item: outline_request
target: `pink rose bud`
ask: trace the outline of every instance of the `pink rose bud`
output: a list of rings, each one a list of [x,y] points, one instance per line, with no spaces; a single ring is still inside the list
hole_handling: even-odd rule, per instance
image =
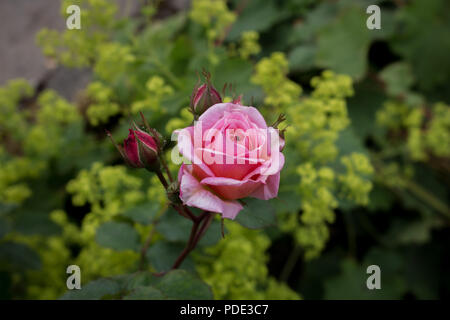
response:
[[[232,102],[234,104],[238,105],[242,105],[242,99],[243,95],[242,94],[237,97],[239,98],[235,98]]]
[[[107,132],[114,144],[128,165],[134,168],[145,168],[152,170],[159,167],[158,156],[158,146],[154,138],[149,134],[137,128],[134,130],[129,128],[129,135],[124,141],[123,146],[117,145],[109,132]]]
[[[198,87],[195,87],[192,95],[191,104],[191,111],[197,116],[201,115],[204,112],[211,106],[222,102],[222,99],[219,92],[213,87],[210,81],[210,74],[204,73],[206,79],[206,83]]]

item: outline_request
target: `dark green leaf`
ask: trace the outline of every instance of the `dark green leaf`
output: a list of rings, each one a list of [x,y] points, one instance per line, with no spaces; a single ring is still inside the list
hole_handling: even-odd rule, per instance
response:
[[[104,298],[108,296],[113,296],[119,293],[120,289],[119,283],[111,279],[97,279],[99,280],[92,281],[85,285],[81,284],[81,289],[74,289],[66,292],[60,299],[63,300],[98,300]]]
[[[123,215],[131,219],[135,222],[142,224],[147,225],[153,222],[160,208],[159,204],[154,202],[149,202],[137,206],[130,209],[123,213]]]
[[[236,218],[236,221],[245,227],[252,229],[257,229],[275,225],[276,221],[275,215],[275,211],[272,205],[267,201],[249,198],[244,200],[246,204]]]
[[[301,71],[310,69],[314,67],[314,63],[316,52],[316,47],[311,45],[302,45],[304,46],[299,46],[293,49],[290,53],[288,57],[290,70],[295,71]]]
[[[39,234],[48,236],[57,234],[61,232],[61,228],[49,218],[49,214],[46,212],[35,211],[31,211],[27,210],[17,212],[13,215],[14,219],[13,228],[18,232],[22,234],[29,235]]]
[[[393,96],[397,96],[406,93],[414,82],[414,77],[410,67],[407,63],[403,62],[398,62],[389,65],[380,72],[380,78],[385,82],[386,86],[387,93]]]
[[[246,3],[241,3],[245,6],[238,19],[233,23],[232,28],[228,35],[228,39],[233,41],[238,40],[242,32],[251,30],[260,32],[269,28],[278,20],[284,16],[284,13],[275,7],[274,2],[269,0],[253,0]]]
[[[18,269],[21,270],[34,269],[38,269],[41,267],[41,263],[39,255],[35,251],[31,249],[26,245],[18,243],[12,242],[6,242],[1,244],[0,245],[0,265],[5,266],[14,270]]]
[[[11,226],[9,220],[1,216],[0,217],[0,239],[4,236],[11,230]]]
[[[96,240],[100,245],[105,247],[110,248],[117,250],[137,250],[139,246],[139,236],[136,230],[131,226],[125,223],[114,222],[112,221],[102,224],[98,229],[96,235]]]
[[[124,298],[124,300],[157,300],[166,299],[166,298],[162,292],[158,289],[154,287],[148,286],[150,287],[138,287],[133,290],[127,295]]]
[[[159,272],[166,271],[170,270],[177,258],[181,254],[186,244],[176,243],[171,243],[163,241],[159,241],[154,244],[148,249],[147,254],[147,259],[150,264]],[[192,271],[195,271],[195,267],[193,261],[189,255],[183,262],[180,267],[180,268]]]
[[[161,291],[168,299],[185,300],[206,300],[213,299],[213,296],[210,287],[200,279],[192,274],[186,271],[182,270],[175,270],[166,274],[161,280],[155,287]]]
[[[366,16],[361,8],[353,7],[345,10],[338,18],[335,22],[324,28],[318,33],[318,49],[316,57],[316,61],[319,66],[326,68],[330,68],[336,72],[348,74],[357,79],[362,78],[366,72],[367,62],[367,55],[371,38],[370,31],[366,27]]]
[[[171,208],[165,212],[156,226],[156,230],[163,235],[166,240],[174,242],[181,242],[185,243],[188,239],[192,225],[191,221],[181,216],[172,208]]]

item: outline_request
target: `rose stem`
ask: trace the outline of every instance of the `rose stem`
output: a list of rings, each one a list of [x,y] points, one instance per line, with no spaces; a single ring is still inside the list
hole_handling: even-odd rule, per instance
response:
[[[193,220],[193,224],[187,245],[176,260],[171,269],[177,269],[181,264],[187,256],[195,247],[201,237],[209,226],[211,218],[213,215],[205,211],[202,215],[198,217],[198,219]],[[207,217],[205,221],[198,232],[197,231],[202,222],[205,217]],[[210,215],[210,217],[207,216]]]
[[[172,183],[174,181],[170,171],[169,169],[165,158],[164,155],[161,155],[160,160],[161,158],[161,163],[163,166],[166,172],[170,182]]]
[[[156,173],[160,181],[166,190],[167,190],[168,186],[168,184],[164,176],[161,171],[162,170],[157,170]]]

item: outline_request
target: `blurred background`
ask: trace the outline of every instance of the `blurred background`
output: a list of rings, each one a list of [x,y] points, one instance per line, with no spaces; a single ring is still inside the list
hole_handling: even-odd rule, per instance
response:
[[[115,298],[146,299],[167,298],[264,299],[444,299],[450,296],[450,237],[449,183],[450,165],[450,4],[444,0],[284,0],[191,0],[71,0],[1,0],[0,9],[0,299]],[[243,93],[243,104],[256,106],[272,124],[281,112],[287,115],[285,161],[278,198],[262,204],[249,204],[247,220],[225,222],[226,239],[220,239],[220,220],[215,221],[195,252],[181,267],[186,273],[180,278],[187,287],[185,296],[171,295],[143,276],[168,269],[184,246],[191,226],[168,207],[165,191],[149,173],[126,168],[104,132],[110,130],[117,142],[125,139],[131,118],[137,120],[142,110],[150,124],[170,139],[172,131],[190,124],[193,116],[186,110],[198,75],[204,68],[211,73],[214,86],[220,91],[228,83],[223,93],[227,102]],[[74,264],[81,267],[83,293],[66,291],[67,266]],[[67,30],[67,6],[75,4],[81,7],[81,30]],[[381,29],[368,30],[366,7],[376,4],[381,10]],[[381,290],[369,290],[366,285],[369,265],[381,267]],[[175,176],[179,167],[169,164]]]

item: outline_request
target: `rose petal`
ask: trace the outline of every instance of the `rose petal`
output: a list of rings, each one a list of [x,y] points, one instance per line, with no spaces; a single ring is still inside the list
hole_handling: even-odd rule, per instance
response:
[[[252,180],[242,181],[234,179],[219,177],[210,177],[203,179],[200,183],[208,186],[223,198],[230,200],[234,200],[247,197],[255,191],[262,184],[260,181],[256,181]]]
[[[266,183],[262,185],[253,192],[250,196],[256,198],[263,200],[266,200],[271,199],[276,197],[278,193],[280,178],[280,173],[277,173],[277,174],[269,176],[266,181]]]
[[[180,187],[180,198],[184,204],[190,206],[213,212],[221,213],[223,218],[234,219],[239,212],[239,211],[243,209],[242,205],[236,201],[224,201],[210,191],[206,190],[204,186],[200,184],[198,180],[191,174],[192,166],[188,165],[183,165],[180,169],[179,173]]]
[[[212,106],[205,112],[200,116],[198,120],[201,121],[204,128],[212,128],[218,120],[219,121],[223,116],[227,110],[229,112],[236,111],[242,112],[248,116],[250,121],[254,122],[259,128],[267,128],[267,125],[263,117],[257,109],[253,107],[249,107],[235,104],[231,103],[220,103]]]

